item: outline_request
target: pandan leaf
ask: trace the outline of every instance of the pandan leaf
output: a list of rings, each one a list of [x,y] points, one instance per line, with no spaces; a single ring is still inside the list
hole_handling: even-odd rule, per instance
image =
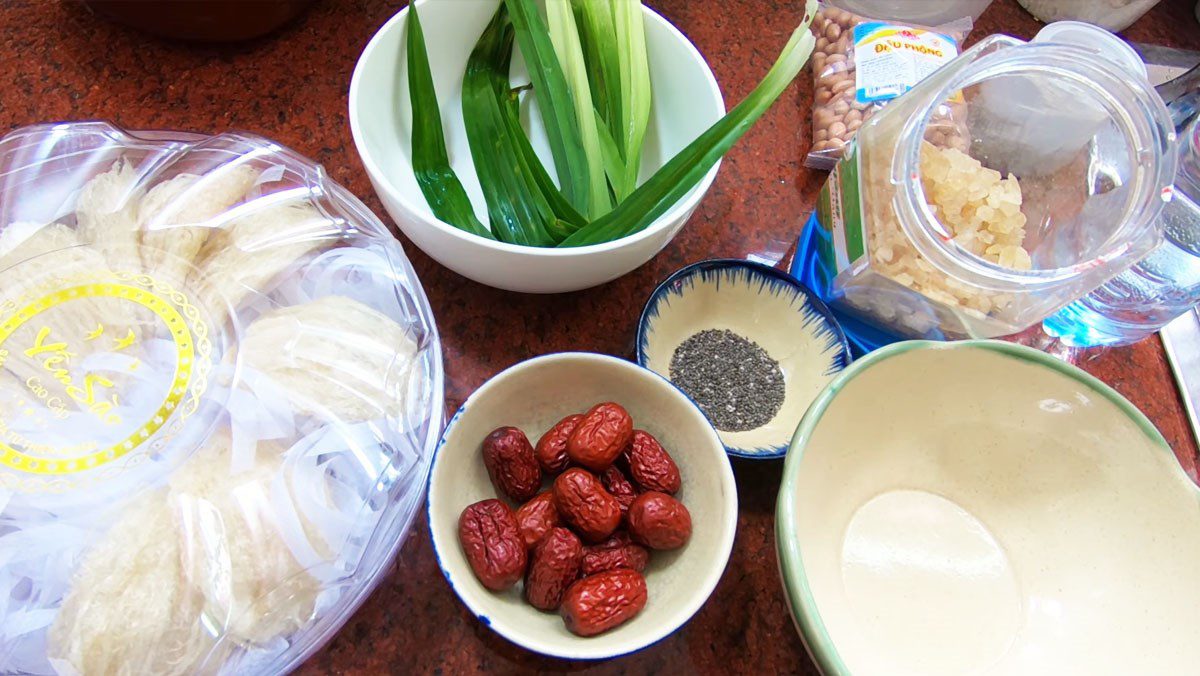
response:
[[[560,184],[565,197],[582,214],[590,213],[590,171],[575,110],[575,104],[552,44],[548,29],[532,0],[504,0],[516,32],[516,38],[529,71],[539,109],[545,122],[546,131]]]
[[[612,209],[612,202],[607,183],[586,65],[574,16],[569,0],[546,0],[547,19],[552,43],[574,102],[578,125],[589,172],[588,216],[597,218]]]
[[[450,165],[441,124],[441,119],[420,21],[414,4],[410,5],[406,28],[406,59],[412,116],[411,144],[413,169],[418,184],[434,216],[443,221],[471,233],[490,239],[495,239],[493,235],[477,218],[472,205],[461,182]]]
[[[551,246],[560,239],[551,236],[546,225],[557,221],[553,211],[522,169],[522,157],[511,136],[505,113],[509,88],[507,76],[512,53],[513,28],[502,4],[469,55],[462,88],[463,118],[477,174],[486,199],[493,232],[498,239],[509,243],[533,246]]]
[[[579,246],[597,244],[621,238],[642,230],[664,213],[698,183],[707,172],[769,108],[805,65],[815,46],[815,40],[808,29],[816,9],[816,0],[807,0],[804,20],[795,30],[778,58],[764,78],[744,100],[665,164],[612,211],[571,235],[559,246]]]

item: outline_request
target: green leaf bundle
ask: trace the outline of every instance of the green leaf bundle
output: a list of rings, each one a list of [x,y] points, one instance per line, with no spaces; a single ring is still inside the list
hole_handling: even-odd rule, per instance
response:
[[[410,6],[407,53],[413,116],[413,167],[426,198],[436,217],[474,234],[528,246],[586,246],[617,240],[645,229],[698,184],[704,176],[778,98],[808,60],[816,43],[808,28],[816,11],[816,0],[805,0],[805,16],[765,77],[746,98],[638,186],[642,148],[650,116],[652,90],[640,0],[547,0],[547,22],[531,0],[504,0],[472,51],[463,81],[463,115],[476,170],[487,201],[491,231],[478,221],[462,186],[448,162],[429,65],[415,7]],[[521,88],[512,89],[508,76],[514,41],[519,45],[529,69],[533,91],[543,118],[561,188],[557,187],[535,153],[519,118]]]

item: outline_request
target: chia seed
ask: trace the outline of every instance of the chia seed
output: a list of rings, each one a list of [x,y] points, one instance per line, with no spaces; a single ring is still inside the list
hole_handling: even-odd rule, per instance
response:
[[[696,402],[715,427],[722,431],[737,432],[755,429],[771,421],[781,408],[785,395],[784,377],[778,363],[759,345],[729,330],[710,329],[696,333],[681,343],[674,352],[670,365],[670,379]]]

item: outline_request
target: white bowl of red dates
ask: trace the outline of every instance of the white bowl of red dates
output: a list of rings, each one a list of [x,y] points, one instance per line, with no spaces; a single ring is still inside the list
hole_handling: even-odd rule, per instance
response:
[[[538,653],[571,659],[603,659],[633,652],[660,640],[682,626],[706,601],[725,569],[736,531],[737,497],[732,470],[719,437],[698,407],[668,380],[627,360],[593,353],[559,353],[527,360],[499,373],[472,394],[449,423],[432,464],[428,506],[434,548],[447,581],[475,616],[506,639]]]

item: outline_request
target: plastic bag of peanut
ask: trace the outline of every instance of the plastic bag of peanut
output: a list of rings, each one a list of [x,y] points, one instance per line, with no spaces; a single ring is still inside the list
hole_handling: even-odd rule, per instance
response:
[[[972,26],[969,16],[938,27],[928,27],[877,20],[840,9],[823,2],[810,26],[817,40],[810,62],[814,77],[813,129],[812,145],[805,162],[806,166],[819,169],[831,169],[841,157],[845,146],[864,123],[890,100],[906,92],[922,77],[955,57]],[[860,72],[856,53],[869,55]]]

